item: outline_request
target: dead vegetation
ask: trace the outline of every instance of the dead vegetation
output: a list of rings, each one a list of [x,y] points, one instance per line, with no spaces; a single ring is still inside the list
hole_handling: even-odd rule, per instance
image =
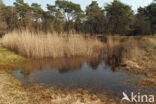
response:
[[[139,83],[141,84],[149,86],[155,86],[156,80],[156,63],[156,38],[153,36],[142,37],[140,36],[132,36],[128,37],[124,36],[115,36],[113,37],[107,39],[109,39],[107,45],[108,46],[107,49],[106,48],[108,54],[106,63],[112,66],[113,68],[121,70],[125,70],[132,73],[139,74],[145,74],[147,77],[147,79],[145,79],[141,82]]]
[[[37,34],[26,31],[22,31],[24,32],[15,32],[7,34],[2,38],[2,44],[7,48],[16,52],[21,55],[28,57],[35,58],[45,58],[50,57],[54,58],[59,57],[63,57],[82,56],[96,56],[100,55],[100,51],[98,50],[101,50],[103,46],[102,42],[101,42],[96,39],[88,38],[84,38],[83,36],[76,34],[72,35],[62,34],[44,34],[44,35],[41,33]]]

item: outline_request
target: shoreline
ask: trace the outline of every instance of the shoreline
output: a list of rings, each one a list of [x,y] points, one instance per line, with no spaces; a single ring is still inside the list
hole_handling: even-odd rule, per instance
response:
[[[82,103],[91,104],[89,103],[100,104],[106,103],[113,104],[117,104],[117,102],[105,95],[103,95],[103,99],[102,100],[95,95],[91,95],[87,92],[89,91],[83,92],[83,90],[76,92],[78,91],[65,92],[58,89],[58,90],[52,88],[48,89],[42,89],[41,86],[37,86],[28,88],[24,87],[20,81],[16,79],[13,75],[11,75],[10,71],[18,66],[23,64],[25,62],[31,60],[18,55],[17,55],[13,52],[10,51],[6,49],[0,45],[0,58],[0,67],[1,71],[0,72],[0,82],[2,83],[0,86],[0,91],[1,95],[0,98],[0,102],[4,103],[3,102],[15,104],[20,104],[21,102],[25,104],[30,103],[28,104],[40,103],[44,103],[48,100],[48,103],[56,102],[56,101],[61,103],[61,101],[66,102],[68,104],[72,103],[68,101],[72,101],[74,103],[79,102],[80,104]],[[155,46],[148,46],[147,45],[146,50],[142,50],[146,53],[143,54],[146,56],[139,57],[137,60],[139,59],[139,61],[134,60],[124,61],[126,62],[121,64],[126,64],[126,66],[122,67],[123,66],[119,67],[121,69],[119,70],[124,70],[132,74],[144,74],[148,77],[144,79],[139,83],[145,86],[147,85],[149,88],[149,84],[150,85],[154,87],[156,86],[155,75],[156,70],[153,68],[156,68],[156,67],[153,63],[156,59],[154,58],[156,50],[154,47],[156,47],[155,43],[156,39],[155,37],[155,42],[153,39],[152,41],[154,45]],[[149,37],[144,37],[147,38],[151,38]],[[145,59],[146,60],[141,60],[141,59]],[[147,42],[148,44],[148,39]],[[70,99],[75,99],[73,100]]]
[[[93,104],[91,103],[98,104],[102,104],[110,102],[108,103],[111,104],[116,104],[114,100],[110,98],[103,94],[101,98],[94,94],[90,94],[89,91],[81,89],[73,90],[70,91],[66,90],[62,90],[54,88],[48,88],[46,89],[41,86],[26,87],[17,79],[12,75],[9,73],[2,71],[0,71],[0,84],[1,82],[0,89],[0,93],[1,93],[0,97],[0,101],[1,103],[6,102],[4,103],[18,104],[22,104],[42,104],[44,103],[49,104],[54,103],[58,104],[62,103],[69,104],[73,103],[74,104],[84,104],[82,103],[89,104]]]

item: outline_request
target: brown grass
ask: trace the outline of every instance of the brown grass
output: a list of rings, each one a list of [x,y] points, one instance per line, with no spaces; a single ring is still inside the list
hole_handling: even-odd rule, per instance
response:
[[[123,66],[128,66],[132,68],[132,69],[129,70],[135,69],[137,68],[141,69],[141,65],[140,67],[136,62],[143,56],[145,52],[144,53],[144,48],[141,48],[142,40],[143,42],[142,38],[136,37],[131,37],[119,36],[121,37],[116,36],[112,37],[113,36],[109,36],[108,35],[106,44],[107,48],[106,46],[107,54],[107,60],[106,62],[107,64],[112,66],[113,68],[118,67],[122,65]],[[148,47],[147,45],[146,47]]]
[[[28,57],[39,58],[51,57],[56,58],[56,57],[60,57],[83,56],[96,56],[100,54],[100,48],[101,50],[103,46],[102,42],[101,42],[96,39],[89,38],[85,38],[82,36],[77,34],[73,35],[69,35],[61,34],[62,35],[54,34],[37,34],[31,33],[27,31],[23,31],[22,33],[18,32],[14,32],[6,34],[2,39],[2,43],[5,47],[14,51],[15,51],[21,55]]]

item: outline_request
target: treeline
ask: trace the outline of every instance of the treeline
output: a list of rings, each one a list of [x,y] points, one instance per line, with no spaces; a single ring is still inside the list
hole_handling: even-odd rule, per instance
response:
[[[156,32],[156,2],[155,0],[150,4],[147,6],[142,8],[142,7],[138,8],[137,13],[134,13],[130,6],[123,3],[118,0],[114,0],[112,3],[108,4],[103,7],[104,8],[100,7],[96,1],[92,1],[92,3],[86,7],[85,11],[82,10],[79,4],[74,3],[70,1],[64,0],[57,0],[55,1],[55,5],[51,5],[47,4],[47,11],[46,11],[42,9],[40,4],[34,3],[30,5],[29,5],[22,0],[16,0],[16,2],[14,2],[14,6],[7,6],[0,0],[0,34],[1,34],[12,31],[16,29],[19,30],[28,29],[28,30],[37,32],[39,31],[48,32],[52,32],[50,33],[56,32],[60,33],[61,32],[79,33],[100,34],[110,34],[133,35],[140,35],[155,34]]]

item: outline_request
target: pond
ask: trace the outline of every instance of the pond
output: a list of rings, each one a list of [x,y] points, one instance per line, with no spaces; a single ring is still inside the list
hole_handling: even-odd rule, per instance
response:
[[[145,88],[137,83],[139,81],[146,76],[142,75],[129,75],[127,72],[114,70],[109,66],[105,64],[105,60],[101,59],[88,59],[80,57],[76,57],[74,58],[67,58],[51,59],[47,59],[33,60],[29,62],[25,63],[25,65],[17,70],[13,71],[13,75],[15,75],[18,79],[22,81],[24,85],[29,86],[31,86],[37,84],[39,85],[42,84],[46,85],[46,87],[58,87],[63,89],[66,88],[79,88],[88,89],[92,92],[94,93],[94,92],[98,93],[107,92],[111,95],[116,96],[121,96],[123,91],[128,93],[133,92],[138,92],[136,91],[144,92],[153,93],[156,91],[155,89]]]

